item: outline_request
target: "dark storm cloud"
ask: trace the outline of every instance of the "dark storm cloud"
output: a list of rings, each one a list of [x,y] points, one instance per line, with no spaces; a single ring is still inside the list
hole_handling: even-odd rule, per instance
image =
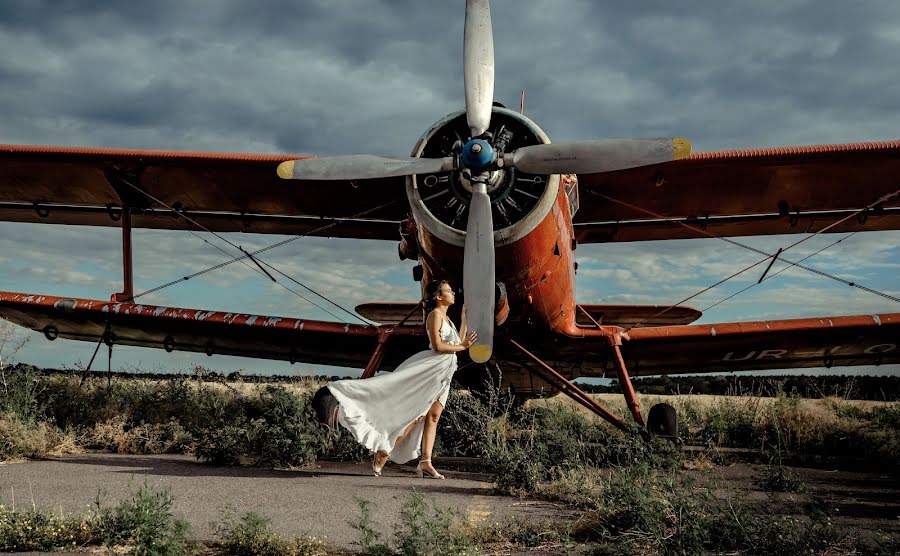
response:
[[[68,143],[186,148],[336,153],[349,152],[405,153],[429,123],[462,105],[461,69],[463,2],[375,2],[362,0],[341,2],[12,2],[0,17],[0,44],[9,55],[0,63],[0,97],[12,110],[0,118],[5,142],[29,141],[42,135]],[[515,106],[520,88],[526,88],[526,108],[556,140],[601,136],[686,135],[704,149],[879,138],[897,127],[883,117],[900,109],[900,82],[893,78],[891,26],[900,25],[900,9],[889,3],[850,4],[813,2],[757,3],[711,7],[705,3],[602,3],[582,1],[526,2],[493,2],[498,99]]]
[[[146,148],[264,152],[405,154],[430,123],[463,106],[462,61],[464,0],[153,1],[6,0],[0,11],[0,142]],[[556,141],[598,137],[685,136],[700,150],[889,139],[900,129],[900,81],[896,77],[896,52],[900,44],[900,3],[885,1],[860,2],[769,0],[735,3],[687,1],[619,2],[580,0],[495,0],[492,5],[496,60],[496,100],[517,109],[520,89],[526,89],[525,111]],[[581,300],[672,302],[745,264],[742,256],[710,252],[710,243],[692,243],[579,247]],[[116,230],[80,230],[0,224],[0,260],[14,270],[0,269],[1,289],[25,291],[34,283],[53,282],[61,295],[73,295],[70,284],[82,284],[87,295],[103,299],[119,278],[119,244]],[[416,297],[407,266],[397,264],[394,243],[374,248],[369,244],[312,239],[271,254],[273,263],[327,294],[353,302]],[[184,233],[140,232],[135,246],[140,286],[152,287],[188,270],[219,263],[225,256]],[[238,287],[238,294],[220,294],[215,307],[246,301],[245,281],[259,297],[257,312],[308,314],[306,307],[277,289],[259,293],[266,281],[242,267],[209,277],[212,287]],[[897,249],[884,251],[896,236],[872,236],[850,256],[824,259],[823,269],[885,276],[871,261],[886,258],[895,266]],[[821,300],[809,312],[852,313],[873,303],[816,294],[813,285],[807,294]],[[208,302],[191,288],[166,290],[152,302],[190,306]],[[756,318],[772,310],[765,295],[755,295],[728,319]],[[273,237],[237,239],[248,247],[271,244]],[[622,292],[610,291],[611,282],[622,285]]]

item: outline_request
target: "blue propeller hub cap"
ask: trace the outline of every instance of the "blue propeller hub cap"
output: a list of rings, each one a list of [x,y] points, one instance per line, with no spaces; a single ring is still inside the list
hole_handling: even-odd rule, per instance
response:
[[[493,162],[495,157],[494,150],[488,141],[481,139],[472,139],[463,147],[461,155],[461,160],[464,166],[476,174],[480,173]]]

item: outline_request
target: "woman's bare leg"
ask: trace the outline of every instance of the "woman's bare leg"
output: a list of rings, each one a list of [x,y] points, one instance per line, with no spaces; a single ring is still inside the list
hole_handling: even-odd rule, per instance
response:
[[[412,422],[408,426],[404,431],[401,436],[396,439],[395,443],[398,444],[402,442],[414,429],[418,423],[422,421],[424,416],[418,418]],[[379,450],[375,455],[375,465],[381,467],[388,461],[389,454]]]
[[[425,417],[424,427],[421,450],[421,460],[430,460],[420,464],[423,470],[432,474],[437,473],[430,461],[432,457],[432,452],[435,441],[437,424],[444,408],[440,401],[435,401],[432,405]]]

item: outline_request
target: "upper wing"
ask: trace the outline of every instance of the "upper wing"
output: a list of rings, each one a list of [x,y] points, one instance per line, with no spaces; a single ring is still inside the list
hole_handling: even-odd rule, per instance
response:
[[[239,231],[255,233],[298,234],[377,239],[395,239],[399,221],[406,217],[408,205],[403,178],[370,180],[361,185],[349,182],[302,182],[281,180],[276,173],[277,164],[296,156],[150,151],[0,145],[0,220],[62,224],[118,226],[119,209],[124,203],[136,210],[132,220],[135,227],[165,229],[199,229],[166,207],[173,207],[184,212],[191,219],[212,231]],[[337,220],[339,224],[321,229]]]
[[[577,240],[583,243],[695,238],[704,236],[664,219],[676,219],[720,236],[762,235],[815,232],[900,189],[900,141],[699,153],[685,159],[664,164],[609,173],[578,176],[582,194],[574,222]],[[900,195],[875,208],[828,231],[839,232],[900,229]],[[626,206],[622,202],[641,208],[658,216]]]
[[[0,292],[0,316],[20,325],[44,333],[50,340],[57,337],[96,342],[105,339],[112,343],[154,348],[270,359],[319,364],[363,368],[376,347],[383,328],[354,324],[198,310],[4,292]],[[391,370],[408,357],[422,348],[425,332],[422,326],[405,326],[394,329],[380,369]]]

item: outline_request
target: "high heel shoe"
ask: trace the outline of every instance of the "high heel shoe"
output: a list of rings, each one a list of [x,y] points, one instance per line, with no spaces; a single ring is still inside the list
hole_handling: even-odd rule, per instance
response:
[[[422,463],[431,462],[430,458],[424,460],[420,460],[416,467],[416,473],[418,478],[426,478],[437,479],[442,480],[447,478],[436,471],[433,473],[425,471],[422,467]]]
[[[378,456],[377,452],[373,458],[372,467],[374,476],[378,477],[382,477],[382,470],[387,460],[385,457],[385,462],[379,466],[375,464],[378,460]]]

